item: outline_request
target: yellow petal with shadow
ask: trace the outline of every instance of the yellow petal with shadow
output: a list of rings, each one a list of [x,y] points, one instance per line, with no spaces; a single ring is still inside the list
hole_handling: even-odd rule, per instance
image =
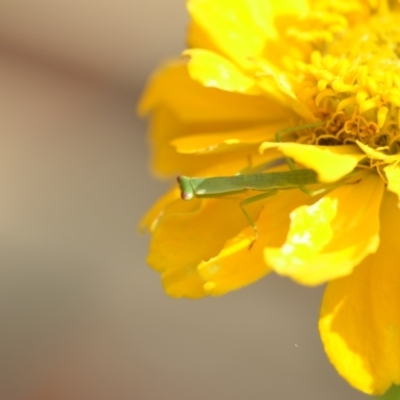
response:
[[[381,223],[381,243],[377,252],[367,257],[349,276],[330,282],[326,289],[322,304],[319,326],[321,337],[328,357],[340,374],[355,388],[368,394],[382,394],[393,384],[400,384],[400,256],[399,238],[400,234],[400,211],[397,206],[398,200],[396,195],[387,192],[382,203],[380,215]]]
[[[279,39],[279,34],[275,27],[276,17],[282,14],[298,15],[308,10],[308,2],[304,0],[295,1],[289,0],[274,1],[256,0],[218,0],[189,0],[188,9],[192,18],[201,29],[220,52],[228,57],[239,65],[245,68],[252,64],[248,57],[262,56],[268,39]]]
[[[166,292],[173,297],[185,297],[196,298],[206,295],[203,289],[204,282],[198,273],[197,267],[202,261],[207,260],[219,253],[224,244],[228,239],[237,235],[248,223],[240,209],[238,202],[246,196],[241,195],[216,199],[192,200],[188,203],[194,204],[191,209],[187,210],[187,206],[184,201],[174,204],[174,210],[169,210],[159,218],[150,243],[150,253],[147,260],[150,266],[161,273],[164,287]]]
[[[253,68],[257,71],[256,75],[258,78],[258,86],[263,89],[266,94],[273,98],[279,103],[290,107],[297,115],[302,117],[307,122],[315,121],[315,117],[308,107],[306,107],[303,101],[299,100],[295,93],[292,84],[285,74],[276,66],[264,59],[253,59]]]
[[[170,144],[175,147],[177,152],[183,154],[207,153],[214,152],[221,152],[230,150],[235,146],[254,144],[259,144],[267,139],[271,140],[275,137],[275,133],[287,126],[287,122],[284,119],[283,121],[259,126],[250,127],[243,129],[231,130],[227,132],[226,131],[196,134],[175,139]]]
[[[257,208],[257,213],[263,207],[256,222],[260,236],[249,249],[254,239],[254,232],[251,226],[247,226],[236,236],[226,242],[219,254],[200,264],[198,269],[199,273],[205,282],[204,289],[208,294],[215,296],[224,294],[255,282],[271,271],[263,259],[263,249],[268,246],[278,246],[283,243],[290,223],[289,213],[301,204],[310,202],[311,198],[299,191],[294,191],[279,192],[276,196],[246,206],[246,210]]]
[[[192,79],[188,74],[187,63],[181,60],[167,63],[153,74],[138,105],[138,111],[142,116],[160,107],[168,107],[176,116],[182,124],[187,123],[207,124],[207,126],[214,123],[231,121],[236,123],[246,121],[252,124],[263,121],[268,122],[287,118],[290,114],[287,110],[264,97],[258,96],[251,96],[223,91],[215,88],[207,88]]]
[[[384,188],[382,180],[376,174],[367,174],[360,182],[352,184],[346,184],[337,188],[310,206],[302,206],[292,212],[290,229],[285,244],[279,248],[268,247],[264,254],[266,262],[280,275],[288,276],[301,284],[310,285],[317,285],[350,274],[357,265],[368,255],[375,252],[379,244],[379,210]]]
[[[175,148],[169,143],[174,139],[201,133],[236,130],[250,126],[267,124],[286,119],[290,117],[288,110],[283,109],[264,97],[243,95],[236,93],[225,92],[214,88],[206,88],[191,79],[188,74],[186,65],[181,62],[173,62],[158,71],[151,80],[139,104],[139,110],[142,114],[152,112],[151,141],[158,144],[153,149],[152,166],[160,175],[179,174],[191,174],[209,165],[222,162],[216,156],[207,154],[198,158],[191,155],[178,154]],[[240,153],[235,155],[241,157]]]
[[[157,225],[159,218],[172,206],[170,205],[177,201],[181,202],[180,192],[177,187],[168,192],[158,200],[146,214],[142,218],[139,223],[139,230],[142,234],[146,231],[153,232]],[[194,203],[190,205],[187,201],[189,207],[193,207]]]
[[[221,90],[246,94],[262,94],[261,89],[257,87],[256,82],[251,76],[247,75],[231,61],[220,55],[211,51],[202,49],[185,50],[181,55],[189,57],[188,66],[188,70],[189,74],[193,80],[197,81],[206,87],[213,87]]]
[[[315,170],[317,172],[319,181],[326,183],[334,182],[342,178],[354,170],[360,160],[361,161],[366,155],[358,149],[357,146],[352,145],[332,146],[322,146],[308,145],[296,143],[286,143],[266,142],[261,144],[260,149],[262,153],[265,149],[274,148],[279,149],[284,155],[289,157],[308,168]]]
[[[183,137],[187,136],[192,128],[186,124],[182,124],[177,118],[176,115],[166,108],[159,108],[153,112],[152,120],[151,141],[158,144],[152,147],[152,155],[151,159],[153,168],[160,176],[177,175],[192,175],[205,168],[215,165],[221,164],[221,155],[217,153],[215,154],[211,152],[205,153],[190,154],[178,153],[175,148],[169,142],[169,136],[172,140],[179,134]],[[257,146],[253,145],[254,149],[250,148],[251,144],[246,146],[239,146],[224,154],[224,162],[228,163],[235,158],[244,160],[248,159],[249,155],[257,154]],[[219,125],[213,125],[214,129]]]
[[[257,80],[245,82],[242,78],[235,80],[241,90],[254,82],[258,88],[257,90],[250,86],[251,93],[255,92],[261,88],[266,94],[280,104],[288,106],[308,122],[314,120],[314,116],[304,104],[298,100],[291,86],[282,71],[280,66],[285,55],[284,49],[290,45],[282,38],[282,34],[296,19],[307,11],[309,6],[308,2],[303,0],[295,2],[290,0],[276,1],[250,0],[245,2],[241,0],[234,1],[226,0],[190,0],[188,8],[193,20],[189,34],[190,43],[226,56],[244,71],[248,71]],[[216,82],[220,82],[219,87],[228,89],[220,84],[226,80],[216,79],[219,74],[214,73],[208,80],[214,87]],[[195,76],[203,75],[202,82],[209,86],[205,78],[208,74],[202,73]],[[202,63],[202,69],[208,63]],[[227,62],[223,61],[222,66]],[[293,46],[289,47],[293,51]]]
[[[218,53],[219,51],[218,47],[213,43],[212,39],[204,29],[191,19],[188,24],[187,35],[186,42],[187,40],[187,48],[198,48],[207,49],[214,52]]]

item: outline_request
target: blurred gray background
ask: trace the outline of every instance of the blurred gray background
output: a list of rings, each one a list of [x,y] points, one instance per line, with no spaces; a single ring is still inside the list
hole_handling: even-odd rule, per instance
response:
[[[149,74],[164,58],[178,54],[183,49],[187,17],[183,0],[1,0],[0,6],[0,322],[0,400],[293,400],[354,400],[367,398],[349,387],[336,373],[325,358],[317,330],[318,311],[323,288],[310,289],[298,286],[287,280],[272,276],[252,286],[224,297],[193,301],[169,299],[162,291],[159,276],[145,265],[148,237],[140,237],[135,229],[139,218],[170,184],[154,180],[149,169],[149,150],[146,145],[146,124],[135,116],[135,104]]]

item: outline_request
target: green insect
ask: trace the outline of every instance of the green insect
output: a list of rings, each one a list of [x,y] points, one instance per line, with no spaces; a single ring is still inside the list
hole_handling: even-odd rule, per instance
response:
[[[311,191],[305,186],[318,183],[317,175],[315,171],[310,169],[297,169],[293,161],[288,156],[270,161],[255,168],[250,168],[251,173],[247,173],[247,169],[234,176],[224,176],[204,178],[195,177],[179,176],[178,181],[181,192],[181,196],[183,200],[190,200],[194,198],[215,198],[245,192],[250,190],[262,192],[262,193],[248,198],[240,202],[240,208],[254,231],[254,239],[250,248],[258,237],[258,230],[256,225],[244,207],[251,203],[258,201],[276,194],[280,190],[285,190],[297,188],[309,195],[313,196],[327,191],[327,188],[315,191]],[[282,142],[282,136],[296,130],[306,129],[321,126],[322,122],[317,122],[294,128],[288,128],[277,133],[276,138],[277,142]],[[286,163],[289,167],[291,171],[277,172],[261,172]]]
[[[178,176],[178,181],[181,191],[182,199],[186,200],[190,200],[195,197],[198,198],[217,197],[245,192],[249,190],[260,191],[273,191],[297,188],[301,186],[318,183],[316,172],[310,169],[297,169],[297,170],[281,172],[255,173],[231,176],[222,176],[205,178],[201,178],[182,176]]]
[[[350,184],[360,182],[361,178],[353,182],[349,182],[349,178],[359,174],[360,170],[356,168],[355,170],[339,181],[315,190],[310,190],[306,185],[318,184],[318,177],[316,171],[309,169],[298,169],[292,159],[288,157],[282,157],[263,164],[256,167],[249,167],[234,176],[223,176],[203,178],[195,177],[179,176],[178,181],[181,192],[181,196],[183,200],[190,200],[194,198],[216,198],[241,193],[248,191],[257,191],[261,193],[243,200],[239,204],[244,215],[253,229],[254,233],[254,238],[248,249],[250,249],[258,238],[258,230],[256,225],[244,207],[249,204],[266,198],[276,194],[281,190],[298,189],[310,196],[315,196],[328,193],[335,188],[343,184]],[[282,142],[282,136],[291,132],[303,129],[314,128],[321,126],[323,122],[317,122],[293,128],[289,128],[281,131],[276,134],[276,138],[277,142]],[[290,170],[281,172],[262,172],[271,168],[286,164],[289,166]]]
[[[250,190],[264,192],[241,201],[240,206],[244,215],[254,230],[254,242],[258,237],[258,232],[257,227],[246,210],[245,206],[256,201],[258,201],[276,194],[280,190],[285,190],[298,188],[302,188],[306,185],[318,183],[316,172],[310,169],[297,169],[289,171],[279,172],[253,173],[240,175],[203,178],[179,176],[178,181],[181,192],[181,196],[183,200],[190,200],[194,198],[215,198],[245,192]],[[283,159],[278,159],[275,163],[276,166]]]

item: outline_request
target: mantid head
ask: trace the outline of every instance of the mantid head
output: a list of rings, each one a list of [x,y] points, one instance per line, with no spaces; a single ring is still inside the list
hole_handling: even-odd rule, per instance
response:
[[[190,183],[190,178],[186,176],[178,176],[177,179],[181,192],[181,198],[184,200],[190,200],[194,198],[195,194],[193,189]]]

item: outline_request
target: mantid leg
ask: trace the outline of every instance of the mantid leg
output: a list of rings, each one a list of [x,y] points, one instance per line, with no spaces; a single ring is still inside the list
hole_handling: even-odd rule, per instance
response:
[[[240,171],[239,171],[238,175],[242,175],[252,173],[256,173],[263,172],[269,169],[279,166],[283,165],[287,162],[285,157],[280,157],[282,158],[277,158],[261,164],[254,166],[253,167],[250,161],[249,165]]]
[[[258,238],[258,230],[257,226],[248,213],[245,208],[246,205],[253,203],[277,194],[279,190],[271,190],[261,194],[248,198],[240,202],[241,210],[248,221],[254,232],[254,238],[249,246],[249,250],[250,250]],[[238,173],[240,174],[244,174],[248,173],[261,172],[274,167],[287,164],[292,171],[297,169],[292,159],[284,156],[267,162],[254,167],[253,168],[250,161],[249,166]],[[278,142],[283,142],[282,135],[288,133],[301,129],[305,129],[319,126],[323,123],[319,122],[300,126],[302,127],[293,127],[282,130],[276,133],[276,138]],[[326,189],[321,189],[313,192],[304,186],[299,186],[299,189],[310,196],[314,196],[321,193],[324,193]]]
[[[298,127],[293,128],[289,128],[276,132],[276,140],[281,143],[283,142],[282,137],[283,134],[289,133],[295,130],[304,129],[321,126],[323,124],[321,122],[308,124]],[[305,186],[299,186],[299,189],[304,193],[312,197],[322,194],[324,194],[334,189],[337,185],[331,185],[328,187],[316,190],[311,190]],[[293,160],[289,157],[284,157],[287,164],[292,171],[297,169]]]
[[[257,226],[251,217],[246,210],[245,207],[247,205],[261,200],[272,196],[277,194],[279,190],[271,190],[264,193],[254,196],[251,197],[241,201],[240,203],[240,207],[244,215],[253,229],[254,233],[254,237],[252,241],[249,246],[249,251],[255,242],[258,238],[258,230]]]
[[[319,122],[315,122],[298,126],[293,127],[289,127],[281,130],[276,133],[275,136],[278,142],[283,142],[282,137],[282,136],[292,132],[301,131],[306,129],[319,127],[323,125],[325,123],[320,121]]]

